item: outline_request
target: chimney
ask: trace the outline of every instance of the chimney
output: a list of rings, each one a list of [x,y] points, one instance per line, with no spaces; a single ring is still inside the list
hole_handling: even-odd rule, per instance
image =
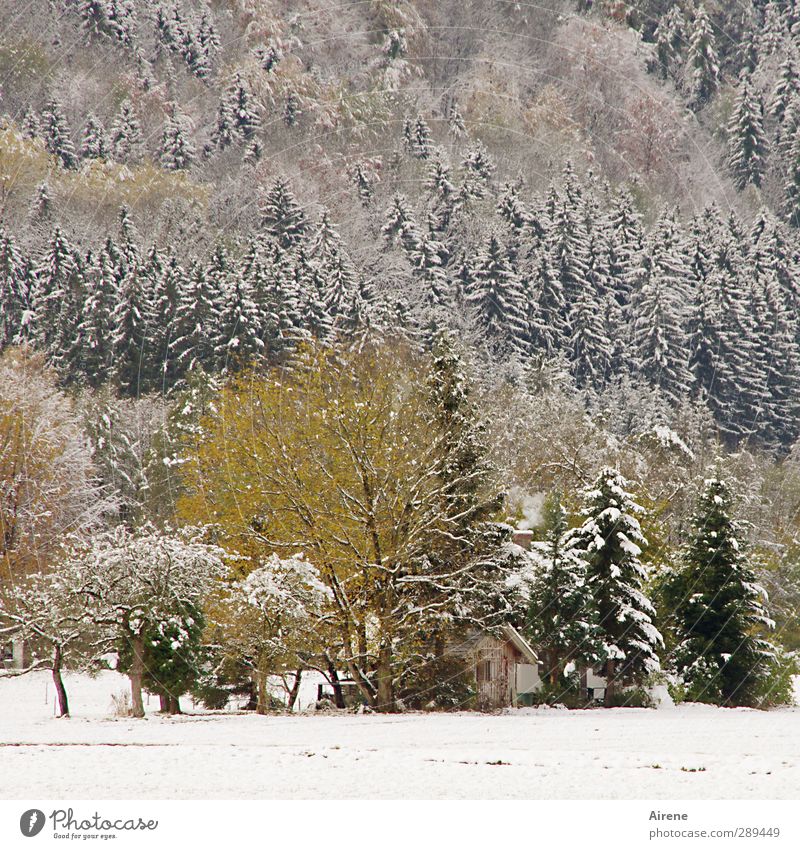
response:
[[[512,542],[526,550],[530,550],[531,544],[533,540],[533,531],[529,530],[515,530],[512,537]]]

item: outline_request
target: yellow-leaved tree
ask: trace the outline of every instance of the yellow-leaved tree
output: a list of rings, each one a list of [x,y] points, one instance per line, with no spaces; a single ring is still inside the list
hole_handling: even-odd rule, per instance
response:
[[[273,625],[299,656],[321,652],[343,664],[370,705],[389,711],[435,640],[441,647],[448,633],[463,627],[490,627],[508,612],[503,576],[513,557],[506,527],[489,521],[501,504],[480,440],[481,432],[458,357],[445,339],[434,357],[422,356],[401,343],[368,344],[349,354],[321,348],[303,348],[288,365],[267,372],[251,371],[236,377],[221,390],[185,450],[184,487],[178,510],[183,521],[217,526],[220,543],[243,558],[233,564],[236,570],[284,569],[288,559],[299,558],[313,567],[313,575],[293,569],[290,582],[278,578],[267,582],[294,612],[300,607],[309,614]],[[324,588],[308,605],[309,584],[319,581]],[[285,595],[297,586],[293,606]],[[241,630],[241,618],[231,626]]]

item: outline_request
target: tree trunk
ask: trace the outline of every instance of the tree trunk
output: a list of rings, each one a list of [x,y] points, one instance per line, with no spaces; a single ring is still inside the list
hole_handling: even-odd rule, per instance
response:
[[[163,694],[159,694],[159,700],[160,704],[159,711],[162,713],[168,713],[170,709],[169,702],[169,696]]]
[[[614,698],[616,694],[615,667],[615,660],[611,659],[606,662],[606,678],[607,680],[605,692],[604,703],[606,707],[612,706]]]
[[[338,673],[332,660],[329,656],[326,656],[329,677],[334,693],[334,699],[336,707],[342,709],[346,707],[341,684],[339,678]]]
[[[291,689],[289,692],[287,708],[291,712],[293,709],[299,694],[299,691],[301,682],[302,670],[298,669],[295,674],[295,678]]]
[[[144,671],[144,642],[142,634],[131,636],[132,655],[133,654],[129,676],[131,684],[132,715],[137,718],[143,718],[145,714],[142,696],[142,683]]]
[[[168,701],[168,710],[171,715],[178,715],[182,713],[181,707],[180,706],[179,697],[173,696],[169,696]]]
[[[396,708],[394,697],[391,663],[391,650],[388,643],[385,643],[380,646],[378,657],[378,663],[376,671],[377,685],[377,692],[376,709],[382,712],[393,712]]]
[[[67,693],[61,675],[61,670],[62,658],[60,645],[56,644],[54,647],[52,669],[52,675],[57,696],[59,713],[59,717],[69,717],[69,707]]]
[[[256,713],[263,715],[268,712],[267,672],[261,668],[263,664],[259,663],[256,673],[257,701]]]

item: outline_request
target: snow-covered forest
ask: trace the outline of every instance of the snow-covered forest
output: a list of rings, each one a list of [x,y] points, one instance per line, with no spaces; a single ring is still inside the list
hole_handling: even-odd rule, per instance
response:
[[[668,686],[673,700],[766,708],[791,703],[800,630],[800,9],[794,2],[473,2],[382,0],[346,5],[276,0],[37,0],[0,7],[0,643],[25,647],[9,675],[51,669],[62,715],[71,710],[64,675],[113,667],[130,678],[132,716],[144,715],[143,692],[176,714],[183,696],[216,710],[238,699],[260,713],[294,707],[304,674],[323,675],[340,710],[345,680],[364,710],[480,707],[459,645],[511,625],[535,648],[542,683],[533,700],[586,707],[586,670],[604,676],[604,705],[649,705],[653,688]]]

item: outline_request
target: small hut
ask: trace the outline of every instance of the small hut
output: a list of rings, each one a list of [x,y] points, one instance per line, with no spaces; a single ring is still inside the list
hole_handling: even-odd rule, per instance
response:
[[[532,648],[517,630],[509,625],[504,625],[497,635],[478,631],[471,634],[452,651],[465,657],[470,671],[474,678],[477,707],[483,710],[491,710],[519,704],[519,695],[536,691],[541,684],[538,672],[538,657]]]

